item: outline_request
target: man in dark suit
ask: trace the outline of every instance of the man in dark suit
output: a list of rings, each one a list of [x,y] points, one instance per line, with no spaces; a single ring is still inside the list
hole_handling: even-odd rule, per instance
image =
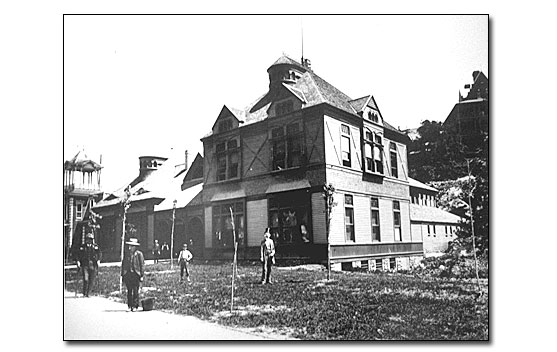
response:
[[[94,242],[94,236],[92,233],[88,233],[85,238],[85,244],[79,248],[79,257],[77,263],[78,269],[81,269],[83,281],[83,297],[89,297],[89,293],[94,282],[98,272],[98,268],[101,258],[101,253],[99,247]]]
[[[127,289],[127,301],[128,307],[132,312],[139,307],[139,288],[140,284],[143,280],[144,274],[144,254],[136,248],[140,245],[136,238],[132,238],[126,243],[128,246],[128,254],[123,258],[121,273],[122,277]]]

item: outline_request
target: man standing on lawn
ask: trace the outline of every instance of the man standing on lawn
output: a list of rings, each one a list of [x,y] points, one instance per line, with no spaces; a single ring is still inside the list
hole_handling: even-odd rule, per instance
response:
[[[136,238],[132,238],[126,243],[128,246],[128,255],[124,257],[121,269],[121,274],[127,289],[127,303],[128,307],[132,312],[139,307],[139,288],[140,284],[143,280],[144,274],[144,257],[142,252],[137,249],[140,244]]]
[[[101,258],[101,253],[99,247],[94,242],[94,237],[93,233],[88,233],[85,238],[85,244],[80,247],[79,252],[79,257],[77,263],[78,270],[82,269],[83,285],[83,297],[89,297],[89,293],[97,275],[99,265]]]
[[[154,263],[158,263],[161,253],[160,245],[159,244],[158,240],[154,240],[153,255],[154,259]]]
[[[261,254],[260,259],[263,265],[262,271],[262,275],[261,284],[273,284],[270,278],[272,265],[275,263],[275,248],[273,240],[271,238],[270,230],[268,227],[265,232],[263,241],[261,243]]]
[[[181,276],[180,282],[183,282],[184,271],[185,272],[188,283],[190,280],[188,266],[189,261],[191,260],[193,256],[191,252],[187,249],[188,245],[187,244],[183,244],[183,248],[180,252],[179,254],[178,261],[180,264],[180,278]]]

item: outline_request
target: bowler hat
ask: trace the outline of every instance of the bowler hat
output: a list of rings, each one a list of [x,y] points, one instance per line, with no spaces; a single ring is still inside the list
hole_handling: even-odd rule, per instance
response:
[[[140,245],[137,238],[130,238],[128,242],[125,242],[126,244],[136,246],[140,246]]]

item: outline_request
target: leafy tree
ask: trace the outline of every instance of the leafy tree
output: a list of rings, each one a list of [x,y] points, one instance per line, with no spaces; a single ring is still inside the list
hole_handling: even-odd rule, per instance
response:
[[[449,130],[445,129],[440,122],[425,120],[418,129],[419,137],[410,144],[409,151],[409,173],[411,177],[430,184],[440,190],[438,197],[438,204],[444,209],[462,216],[466,219],[460,236],[462,244],[468,250],[472,249],[469,202],[472,210],[477,254],[486,254],[489,246],[489,140],[488,135],[484,134],[477,145],[467,146],[460,143],[460,136]]]

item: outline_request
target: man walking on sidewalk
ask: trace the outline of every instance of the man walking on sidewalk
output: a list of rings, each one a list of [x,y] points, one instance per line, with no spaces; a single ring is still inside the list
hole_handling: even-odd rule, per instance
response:
[[[79,248],[79,257],[77,263],[78,270],[81,269],[83,281],[83,296],[88,298],[92,286],[98,273],[98,268],[101,258],[101,253],[99,247],[94,242],[94,237],[93,233],[88,233],[85,238],[85,244]]]
[[[142,252],[137,249],[140,244],[136,238],[132,238],[126,243],[128,246],[128,255],[124,257],[122,264],[121,273],[122,277],[127,289],[127,301],[128,307],[132,312],[139,307],[139,290],[140,282],[143,281],[144,273],[144,257]]]

